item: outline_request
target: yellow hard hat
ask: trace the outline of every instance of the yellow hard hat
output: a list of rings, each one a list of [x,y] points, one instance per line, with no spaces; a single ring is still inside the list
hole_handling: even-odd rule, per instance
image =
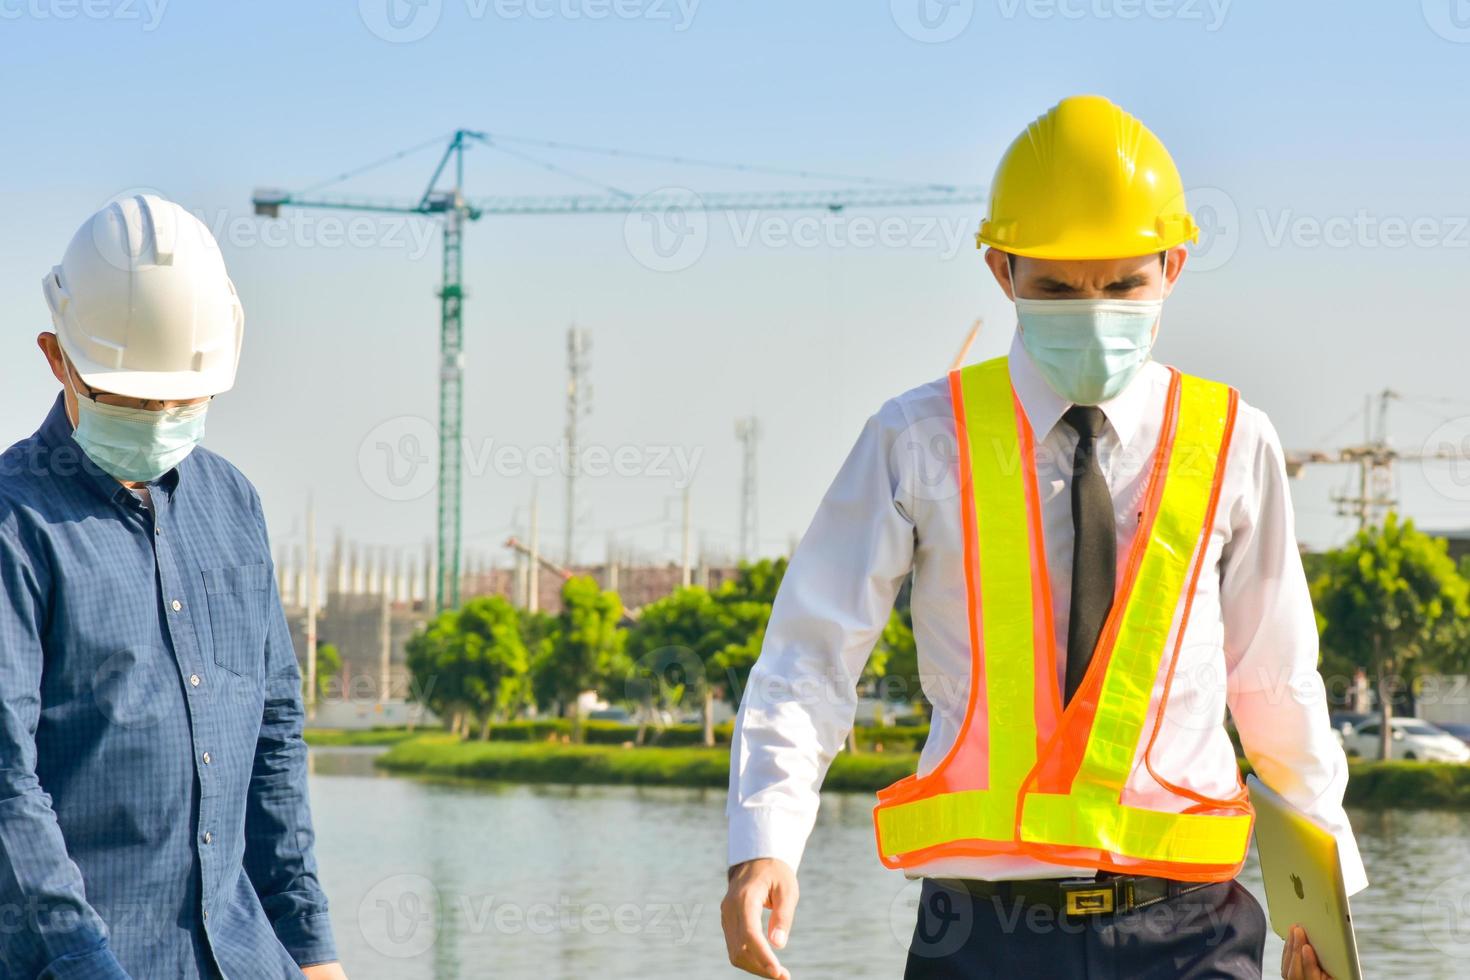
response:
[[[1198,238],[1199,230],[1187,209],[1180,174],[1162,142],[1143,124],[1104,97],[1089,95],[1066,98],[1030,125],[1008,148],[996,171],[990,192],[988,213],[980,227],[976,243],[1021,256],[1058,260],[1121,258],[1160,252]]]

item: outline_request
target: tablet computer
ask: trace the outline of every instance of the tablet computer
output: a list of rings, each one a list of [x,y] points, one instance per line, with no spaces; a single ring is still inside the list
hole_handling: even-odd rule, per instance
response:
[[[1336,980],[1363,980],[1336,838],[1253,775],[1246,779],[1250,798],[1255,811],[1255,835],[1266,892],[1269,919],[1274,932],[1285,940],[1293,924],[1303,927],[1322,967]]]

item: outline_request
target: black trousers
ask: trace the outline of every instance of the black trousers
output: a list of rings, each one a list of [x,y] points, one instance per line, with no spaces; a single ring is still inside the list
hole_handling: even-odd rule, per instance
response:
[[[905,970],[905,980],[980,980],[994,977],[1009,980],[1072,980],[1260,980],[1267,921],[1259,902],[1237,881],[1219,882],[1124,913],[1078,917],[1058,916],[1046,909],[1000,898],[979,897],[928,878],[923,882],[919,914]]]

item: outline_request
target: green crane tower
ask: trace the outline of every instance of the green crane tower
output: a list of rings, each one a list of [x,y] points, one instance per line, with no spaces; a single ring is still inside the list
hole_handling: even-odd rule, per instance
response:
[[[728,164],[519,138],[461,129],[452,133],[425,190],[415,202],[398,202],[320,195],[316,191],[441,142],[441,137],[406,149],[301,192],[259,188],[252,196],[255,215],[276,219],[284,207],[418,215],[443,220],[442,281],[440,289],[440,353],[436,553],[433,593],[436,609],[456,608],[460,603],[463,451],[463,237],[466,224],[486,215],[545,215],[608,214],[696,206],[708,211],[785,210],[841,210],[851,207],[924,206],[980,203],[985,199],[981,189],[848,178],[887,186],[840,190],[745,192],[698,194],[673,190],[638,196],[604,185],[607,195],[502,196],[470,201],[463,196],[465,151],[472,145],[490,146],[567,177],[585,178],[501,144],[529,143],[544,147],[747,172],[761,172],[830,180],[836,175]],[[447,188],[438,186],[452,165],[453,185]]]

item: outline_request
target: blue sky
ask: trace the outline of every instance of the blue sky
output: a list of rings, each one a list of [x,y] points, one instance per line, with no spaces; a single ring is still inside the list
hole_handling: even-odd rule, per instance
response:
[[[403,502],[373,474],[375,443],[418,432],[435,408],[439,248],[435,231],[375,218],[351,227],[300,211],[270,232],[249,211],[254,186],[302,188],[458,127],[657,153],[899,180],[984,184],[1013,134],[1063,95],[1099,91],[1137,114],[1169,144],[1211,234],[1165,311],[1159,358],[1231,383],[1271,414],[1288,448],[1336,446],[1360,437],[1364,395],[1390,386],[1405,396],[1390,412],[1392,440],[1404,451],[1464,444],[1470,432],[1463,288],[1470,252],[1469,146],[1470,12],[1455,2],[1355,4],[1180,0],[896,0],[867,4],[636,0],[390,0],[325,3],[0,0],[6,219],[0,224],[1,440],[30,433],[56,389],[32,343],[48,320],[38,283],[84,217],[118,192],[152,187],[205,216],[216,229],[247,310],[247,340],[238,388],[211,409],[208,445],[232,458],[259,486],[278,542],[299,542],[305,498],[315,492],[323,529],[384,546],[420,548],[433,532],[433,493]],[[536,482],[549,546],[561,539],[563,487],[555,474],[536,479],[517,460],[558,443],[563,423],[565,329],[573,322],[592,331],[592,412],[584,428],[588,443],[637,455],[627,471],[584,480],[579,557],[600,560],[610,536],[657,558],[677,553],[678,452],[694,462],[694,525],[713,551],[735,547],[739,466],[733,420],[753,413],[765,427],[759,459],[761,549],[779,553],[800,532],[864,420],[885,398],[942,374],[974,317],[988,321],[974,357],[1003,352],[1015,318],[966,239],[980,214],[977,206],[849,212],[838,222],[802,214],[710,215],[706,242],[688,267],[659,272],[623,217],[486,217],[466,235],[466,431],[478,460],[466,484],[466,549],[505,562],[500,540],[524,521]],[[634,195],[669,186],[711,191],[842,185],[515,146]],[[1399,472],[1405,510],[1434,528],[1470,525],[1470,467],[1407,465]],[[465,179],[471,196],[599,191],[495,151],[472,152]],[[1328,500],[1349,474],[1323,467],[1293,484],[1303,538],[1317,546],[1339,542],[1353,529]],[[340,185],[343,192],[416,197],[435,163],[431,148]]]

